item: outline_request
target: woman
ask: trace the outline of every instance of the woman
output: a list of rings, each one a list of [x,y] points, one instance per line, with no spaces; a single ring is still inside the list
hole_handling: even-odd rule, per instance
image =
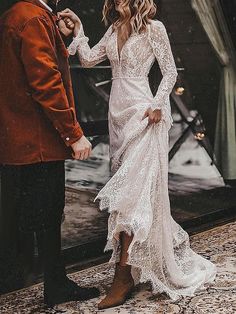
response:
[[[91,49],[85,36],[81,22],[75,14],[67,9],[59,15],[65,19],[68,27],[75,25],[75,37],[68,49],[70,54],[78,53],[81,64],[85,67],[91,67],[109,58],[112,69],[112,84],[109,107],[110,152],[114,175],[96,197],[101,200],[100,209],[108,209],[110,215],[108,225],[108,240],[105,250],[114,250],[110,261],[116,263],[116,268],[114,280],[108,295],[99,303],[99,309],[116,306],[124,303],[137,282],[151,282],[154,293],[165,292],[171,299],[175,300],[182,296],[192,296],[197,288],[214,280],[216,273],[216,267],[209,261],[193,252],[190,247],[188,234],[175,222],[171,216],[168,192],[168,132],[172,124],[169,97],[176,80],[177,73],[165,27],[161,22],[153,19],[156,10],[153,0],[106,0],[103,9],[104,20],[111,24],[101,41]],[[155,97],[151,93],[148,81],[148,74],[155,59],[158,61],[163,77]]]

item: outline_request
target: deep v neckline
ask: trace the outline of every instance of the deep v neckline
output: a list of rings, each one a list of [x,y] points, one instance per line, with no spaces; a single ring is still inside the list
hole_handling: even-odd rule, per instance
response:
[[[120,50],[119,51],[118,36],[118,30],[115,31],[116,36],[115,41],[116,41],[116,45],[117,55],[119,62],[120,63],[122,59],[122,54],[123,50],[127,43],[130,39],[132,35],[132,32],[130,35],[126,41],[125,41]]]

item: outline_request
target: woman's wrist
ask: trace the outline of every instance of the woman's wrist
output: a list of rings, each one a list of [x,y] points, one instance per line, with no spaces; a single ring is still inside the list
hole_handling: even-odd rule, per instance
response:
[[[79,33],[81,27],[81,23],[80,22],[76,22],[78,23],[75,23],[74,32],[74,37],[77,37]]]

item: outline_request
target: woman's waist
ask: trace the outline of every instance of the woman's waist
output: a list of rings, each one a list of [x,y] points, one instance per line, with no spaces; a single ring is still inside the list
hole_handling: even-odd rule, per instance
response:
[[[129,97],[142,98],[144,97],[153,98],[152,92],[151,92],[149,84],[148,77],[113,77],[112,80],[112,94],[114,93],[115,94],[119,93],[120,96]]]
[[[116,73],[118,74],[113,73],[112,80],[112,81],[117,80],[141,80],[148,81],[148,76],[146,75],[130,75],[122,74]]]

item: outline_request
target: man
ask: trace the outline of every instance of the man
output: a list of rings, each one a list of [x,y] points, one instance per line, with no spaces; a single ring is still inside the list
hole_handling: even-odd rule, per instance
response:
[[[7,250],[8,246],[16,246],[16,234],[19,240],[24,238],[26,234],[36,234],[39,254],[43,261],[44,271],[44,299],[46,304],[51,305],[72,300],[80,300],[98,296],[99,292],[96,288],[87,289],[78,287],[75,283],[67,278],[61,259],[61,223],[64,206],[65,194],[64,160],[72,157],[82,160],[87,159],[91,152],[91,145],[84,136],[76,117],[72,91],[72,87],[68,63],[68,54],[63,42],[56,24],[57,19],[50,8],[50,4],[55,5],[55,0],[21,0],[16,3],[0,17],[0,153],[1,175],[1,226],[0,251]]]

